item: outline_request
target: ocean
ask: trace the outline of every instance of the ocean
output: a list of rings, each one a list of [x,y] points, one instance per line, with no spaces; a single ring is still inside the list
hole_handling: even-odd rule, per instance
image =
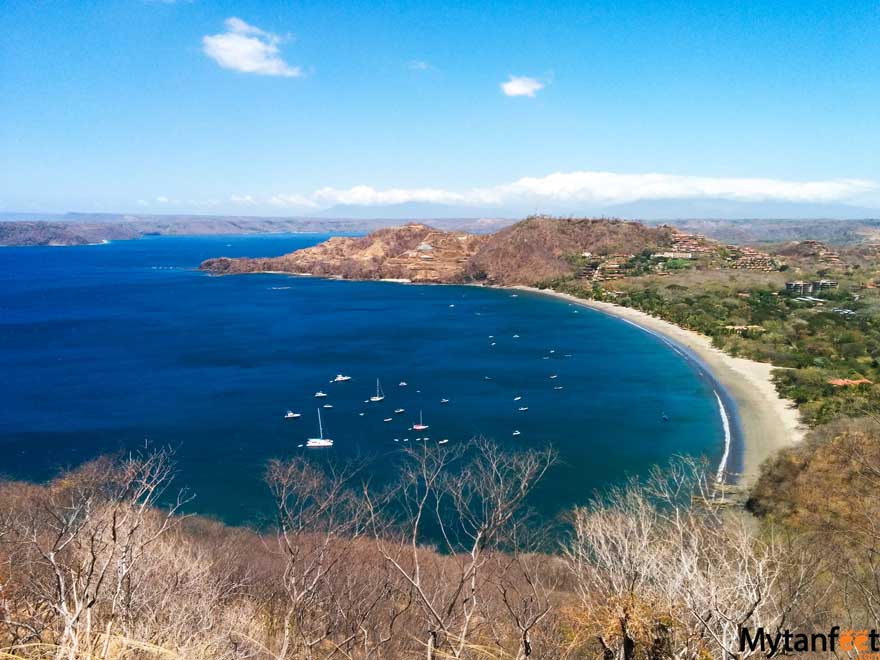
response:
[[[369,456],[376,480],[386,479],[405,442],[448,440],[451,445],[484,435],[511,449],[555,445],[561,457],[531,502],[544,515],[554,515],[677,454],[705,455],[716,464],[724,451],[725,432],[714,385],[698,367],[658,337],[617,319],[544,296],[478,287],[340,281],[278,275],[211,276],[196,270],[202,259],[218,256],[275,256],[325,240],[323,235],[154,237],[95,246],[0,249],[0,475],[38,481],[103,453],[166,445],[176,449],[180,480],[197,496],[188,509],[234,524],[262,524],[271,518],[271,503],[261,476],[269,459],[294,456],[304,451],[336,460]],[[331,449],[308,450],[299,446],[318,433],[317,408],[321,407],[325,433],[336,442]],[[386,395],[382,403],[364,403],[375,391],[378,378]],[[421,413],[429,430],[409,431]],[[348,382],[330,383],[340,373],[352,377]],[[283,419],[287,410],[302,413],[299,419]]]

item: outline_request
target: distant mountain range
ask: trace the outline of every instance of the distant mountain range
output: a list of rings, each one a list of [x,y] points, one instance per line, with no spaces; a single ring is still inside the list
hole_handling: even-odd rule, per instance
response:
[[[617,205],[602,205],[594,203],[559,203],[518,207],[484,207],[417,202],[386,205],[338,205],[304,216],[270,216],[173,214],[167,215],[132,213],[77,213],[52,214],[0,212],[0,220],[75,222],[200,222],[218,220],[233,222],[250,221],[301,222],[334,220],[354,220],[371,221],[370,226],[381,220],[435,220],[488,219],[496,222],[506,220],[512,221],[533,215],[548,215],[564,217],[610,217],[653,221],[707,219],[880,219],[880,209],[837,203],[802,203],[769,201],[755,202],[708,199],[641,200]]]
[[[75,245],[112,240],[135,239],[145,235],[186,235],[284,233],[361,234],[406,221],[423,221],[438,229],[483,233],[495,232],[521,218],[536,214],[551,214],[557,217],[580,217],[633,219],[653,224],[665,222],[724,241],[743,243],[778,242],[808,238],[841,244],[880,240],[880,210],[840,204],[804,204],[773,202],[744,202],[705,199],[701,200],[651,200],[580,210],[576,208],[495,209],[413,202],[382,206],[335,206],[309,217],[271,217],[228,215],[89,213],[75,212],[60,214],[0,212],[0,245]]]

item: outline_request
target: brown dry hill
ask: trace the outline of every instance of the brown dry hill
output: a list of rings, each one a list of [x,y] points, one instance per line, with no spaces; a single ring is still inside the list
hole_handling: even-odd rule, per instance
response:
[[[416,282],[518,284],[534,284],[551,278],[574,274],[570,258],[588,251],[595,255],[635,254],[647,249],[669,248],[673,244],[674,230],[670,227],[649,227],[639,223],[615,220],[535,218],[530,218],[488,236],[480,236],[459,232],[445,232],[417,223],[379,230],[361,238],[333,238],[319,245],[276,258],[240,259],[219,258],[207,260],[200,268],[219,274],[262,272],[283,272],[350,279],[406,279]]]
[[[318,245],[275,258],[209,259],[200,268],[220,274],[263,272],[283,272],[349,279],[405,279],[417,282],[462,282],[467,261],[487,238],[483,236],[459,232],[444,232],[420,223],[411,223],[403,226],[381,229],[359,238],[335,237]]]
[[[510,284],[532,284],[550,279],[574,274],[574,267],[568,258],[588,252],[594,255],[635,254],[647,249],[668,248],[672,245],[674,232],[671,227],[649,227],[637,222],[601,219],[557,219],[534,216],[491,235],[489,240],[471,260],[468,274],[474,279],[484,279],[491,283]]]

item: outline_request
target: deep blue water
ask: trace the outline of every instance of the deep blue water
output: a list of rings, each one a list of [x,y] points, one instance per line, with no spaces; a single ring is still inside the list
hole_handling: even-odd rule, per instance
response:
[[[270,511],[261,475],[267,460],[306,451],[296,446],[317,432],[316,407],[327,402],[334,407],[323,411],[326,432],[335,442],[333,456],[364,454],[380,458],[373,468],[380,479],[405,437],[447,438],[455,444],[480,433],[513,448],[555,444],[562,460],[541,488],[536,504],[548,514],[586,500],[592,492],[681,452],[720,457],[723,433],[712,385],[691,364],[657,338],[619,320],[546,297],[479,288],[344,282],[270,275],[212,277],[194,269],[210,256],[275,256],[325,239],[323,235],[161,237],[82,248],[0,248],[0,473],[19,478],[41,479],[104,452],[151,443],[177,447],[181,479],[198,495],[191,508],[233,522],[261,522]],[[379,377],[388,396],[382,404],[364,404]],[[421,410],[431,429],[421,433],[407,430]],[[339,372],[353,376],[350,382],[330,385],[329,380]],[[287,408],[304,414],[298,421],[281,419]],[[319,388],[330,395],[324,400],[312,397]]]

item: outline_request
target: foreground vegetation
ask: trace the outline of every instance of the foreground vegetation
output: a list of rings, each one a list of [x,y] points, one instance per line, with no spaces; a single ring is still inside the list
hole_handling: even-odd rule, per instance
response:
[[[467,447],[411,447],[395,487],[374,493],[360,479],[364,465],[321,466],[303,457],[270,463],[265,474],[278,511],[275,529],[258,532],[182,515],[187,497],[169,491],[174,471],[169,452],[99,459],[42,485],[8,482],[0,486],[0,645],[7,657],[68,659],[143,658],[227,659],[516,658],[694,659],[750,657],[739,650],[739,628],[822,630],[836,624],[870,627],[876,620],[880,578],[866,551],[876,549],[880,533],[853,521],[877,518],[880,453],[850,472],[868,487],[839,507],[772,511],[759,521],[726,504],[724,497],[698,463],[680,460],[643,482],[616,489],[566,516],[563,533],[549,546],[544,531],[526,522],[529,491],[553,469],[553,451],[509,453],[478,439]],[[876,426],[867,421],[859,436],[844,433],[838,441],[840,457],[876,440]]]

